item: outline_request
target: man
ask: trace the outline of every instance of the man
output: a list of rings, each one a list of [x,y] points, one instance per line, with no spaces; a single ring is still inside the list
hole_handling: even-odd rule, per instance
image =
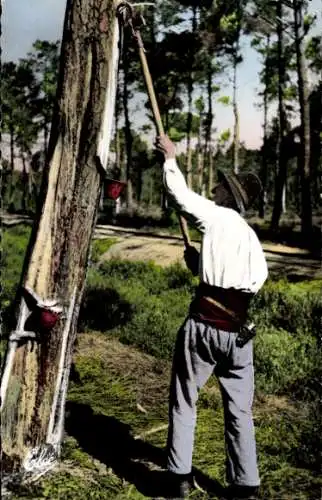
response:
[[[189,314],[178,334],[174,354],[169,403],[169,428],[167,450],[167,465],[173,484],[177,485],[175,497],[184,498],[188,492],[191,481],[192,458],[198,394],[213,372],[217,375],[222,395],[224,409],[227,464],[227,480],[230,485],[227,492],[227,498],[255,498],[260,482],[257,465],[255,437],[252,415],[252,406],[254,387],[253,352],[252,341],[244,337],[251,332],[244,327],[247,317],[247,310],[252,297],[263,285],[268,275],[267,266],[262,248],[256,235],[241,216],[260,192],[260,182],[254,174],[240,176],[221,174],[222,180],[214,189],[214,201],[205,198],[189,189],[175,159],[175,146],[166,135],[156,139],[156,148],[164,154],[165,161],[163,166],[164,182],[168,197],[178,211],[186,217],[202,234],[200,256],[195,248],[186,249],[185,256],[188,267],[199,274],[200,282],[196,295],[191,304]]]

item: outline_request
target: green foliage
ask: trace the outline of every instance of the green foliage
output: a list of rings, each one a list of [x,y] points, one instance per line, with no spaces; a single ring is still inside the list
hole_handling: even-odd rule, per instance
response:
[[[288,332],[293,336],[301,335],[302,333],[311,335],[317,339],[320,334],[320,328],[317,319],[321,315],[322,307],[321,289],[322,285],[322,281],[306,282],[295,284],[291,284],[284,280],[278,281],[269,281],[255,298],[252,305],[250,313],[261,327],[283,329]]]
[[[224,105],[224,106],[228,106],[231,105],[231,100],[229,96],[222,96],[218,98],[217,101],[218,102]]]
[[[93,305],[97,304],[100,294],[104,298],[101,314],[106,320],[105,331],[117,336],[121,341],[134,345],[155,356],[170,359],[177,329],[184,320],[193,291],[195,282],[190,273],[178,265],[163,269],[151,263],[133,263],[115,260],[106,263],[89,276],[88,291],[94,294]],[[290,284],[284,281],[269,281],[255,298],[251,307],[250,316],[256,322],[258,333],[255,343],[255,364],[257,372],[257,391],[268,393],[285,393],[296,383],[301,384],[307,378],[312,377],[317,355],[317,340],[320,334],[320,321],[322,306],[319,282],[295,284]],[[87,308],[88,318],[84,317],[84,329],[91,329],[90,318],[99,316]],[[113,296],[112,289],[116,303],[112,308]]]
[[[26,249],[31,233],[31,228],[25,225],[18,225],[13,228],[3,230],[2,235],[2,250],[1,269],[2,267],[1,278],[2,291],[1,298],[1,308],[3,312],[13,299],[20,279]]]
[[[116,238],[105,238],[103,239],[97,239],[92,242],[91,255],[91,259],[92,263],[96,263],[98,262],[100,257],[108,251],[110,247],[118,241]]]
[[[263,498],[277,499],[286,498],[291,487],[299,499],[314,499],[322,484],[318,477],[321,427],[318,399],[322,369],[318,343],[321,312],[321,281],[310,281],[292,284],[284,280],[270,280],[255,298],[250,313],[257,325],[258,334],[255,340],[255,355],[256,384],[258,399],[255,406],[255,420],[262,484]],[[113,260],[89,269],[87,286],[81,315],[84,329],[98,331],[86,342],[86,334],[80,335],[78,352],[75,362],[78,380],[71,382],[68,399],[80,409],[85,406],[106,429],[112,420],[128,426],[133,434],[164,423],[167,418],[167,403],[165,394],[153,393],[153,401],[146,414],[136,410],[139,394],[134,369],[130,369],[131,356],[119,355],[113,350],[116,359],[112,360],[105,348],[115,337],[125,343],[170,362],[177,330],[185,317],[196,282],[189,272],[178,264],[164,269],[152,263]],[[103,442],[104,453],[98,457],[84,444],[80,444],[70,436],[64,444],[62,466],[59,472],[47,476],[34,486],[27,486],[14,490],[13,499],[41,498],[58,499],[76,497],[99,499],[144,498],[131,484],[121,481],[115,473],[109,473],[104,466],[104,458],[110,446],[113,460],[115,451],[108,436],[108,444]],[[223,482],[225,458],[220,396],[212,380],[200,395],[194,465]],[[12,298],[19,279],[23,258],[31,229],[23,225],[4,230],[2,268],[6,283],[4,291],[8,300]],[[276,408],[265,403],[267,397],[273,395],[291,395],[299,401]],[[160,449],[164,447],[167,434],[165,430],[150,437],[149,442]],[[103,240],[94,242],[93,249],[97,260],[111,243]],[[145,380],[147,393],[150,373]],[[156,360],[153,369],[159,373]]]

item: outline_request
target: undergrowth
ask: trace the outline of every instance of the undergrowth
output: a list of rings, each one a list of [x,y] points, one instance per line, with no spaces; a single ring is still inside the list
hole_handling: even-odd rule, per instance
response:
[[[164,447],[166,442],[167,400],[171,361],[176,332],[185,317],[196,282],[189,272],[177,264],[165,269],[149,263],[114,260],[98,264],[100,257],[113,242],[102,240],[94,243],[79,323],[79,334],[66,407],[66,435],[63,446],[62,461],[58,469],[33,485],[20,486],[14,493],[12,499],[104,499],[121,500],[127,498],[138,500],[148,497],[152,471],[164,464]],[[262,485],[260,498],[280,500],[319,500],[322,483],[320,478],[321,418],[319,402],[320,383],[322,372],[320,351],[321,281],[310,281],[292,284],[284,280],[269,280],[252,304],[251,315],[257,326],[255,345],[256,393],[254,413]],[[215,381],[210,381],[200,396],[194,460],[195,467],[223,484],[225,465],[223,418],[220,395]],[[4,232],[2,305],[6,308],[13,297],[20,275],[23,257],[29,234],[29,228],[18,227]],[[209,499],[208,495],[197,492],[190,498]],[[160,429],[145,437],[144,433],[152,429]]]

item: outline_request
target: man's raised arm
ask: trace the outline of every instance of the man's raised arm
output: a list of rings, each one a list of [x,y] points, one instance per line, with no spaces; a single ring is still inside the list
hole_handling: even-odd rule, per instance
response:
[[[192,191],[187,185],[183,175],[178,166],[176,160],[176,151],[174,145],[167,135],[157,137],[156,144],[156,148],[164,155],[165,161],[163,165],[163,179],[167,194],[177,210],[185,216],[193,224],[200,230],[204,231],[206,227],[212,218],[211,215],[215,206],[214,202]]]

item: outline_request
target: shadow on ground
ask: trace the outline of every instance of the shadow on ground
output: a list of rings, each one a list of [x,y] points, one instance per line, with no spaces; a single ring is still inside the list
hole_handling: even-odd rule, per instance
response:
[[[99,414],[94,414],[92,410],[88,405],[72,402],[68,402],[66,408],[66,417],[65,428],[68,435],[73,436],[78,442],[82,450],[112,469],[117,476],[134,485],[145,496],[154,498],[159,497],[168,498],[172,495],[169,486],[165,480],[166,474],[161,469],[165,469],[166,460],[165,451],[142,440],[134,438],[131,434],[131,427],[114,418]],[[221,484],[205,475],[198,470],[194,470],[195,478],[200,486],[211,494],[217,496],[223,495],[224,489]]]

